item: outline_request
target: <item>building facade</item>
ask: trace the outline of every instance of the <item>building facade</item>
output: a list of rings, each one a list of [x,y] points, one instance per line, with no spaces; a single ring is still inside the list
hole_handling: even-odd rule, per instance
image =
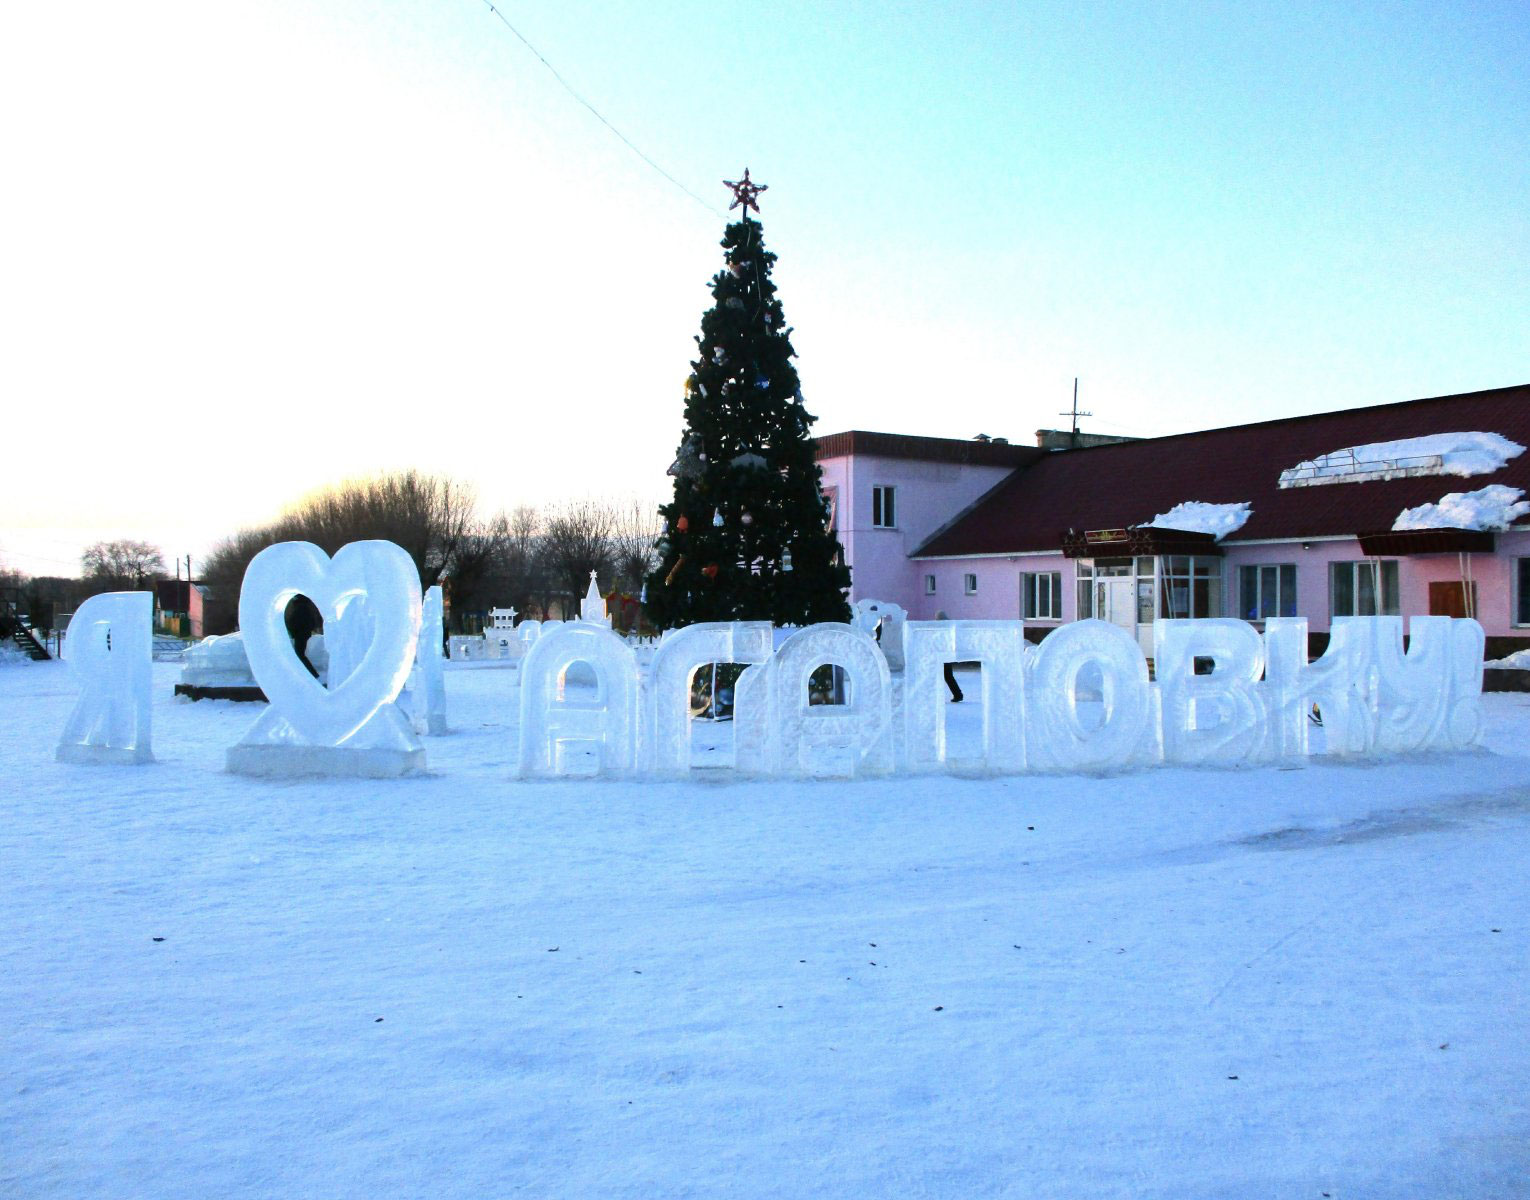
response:
[[[1243,617],[1258,626],[1269,616],[1306,617],[1316,653],[1337,615],[1471,615],[1485,627],[1490,659],[1530,645],[1530,452],[1530,385],[1133,441],[1062,449],[851,431],[816,439],[826,493],[852,575],[852,601],[873,598],[901,604],[912,618],[1024,619],[1033,639],[1066,622],[1094,616],[1127,628],[1150,654],[1152,623],[1156,618]]]

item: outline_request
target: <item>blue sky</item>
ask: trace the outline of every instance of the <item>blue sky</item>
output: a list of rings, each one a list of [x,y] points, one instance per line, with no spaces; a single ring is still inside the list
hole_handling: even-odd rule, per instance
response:
[[[7,179],[0,390],[46,433],[0,477],[0,561],[38,573],[69,570],[86,540],[127,535],[200,556],[221,533],[263,520],[307,489],[378,468],[413,465],[470,479],[487,508],[589,494],[659,498],[680,428],[683,386],[729,198],[719,181],[748,167],[764,183],[764,226],[816,427],[1023,438],[1059,421],[1077,374],[1090,428],[1151,434],[1526,382],[1530,363],[1530,15],[1523,5],[656,3],[509,3],[503,13],[598,110],[711,208],[662,179],[593,119],[478,0],[211,5],[170,1],[146,7],[88,2],[10,13],[0,51],[0,157]]]

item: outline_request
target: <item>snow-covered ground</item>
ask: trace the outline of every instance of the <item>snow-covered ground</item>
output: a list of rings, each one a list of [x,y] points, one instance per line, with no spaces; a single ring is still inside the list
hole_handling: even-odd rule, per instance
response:
[[[155,666],[157,764],[133,769],[55,765],[51,752],[75,692],[58,663],[0,669],[0,907],[8,921],[0,949],[0,1194],[32,1197],[493,1197],[1476,1197],[1525,1195],[1530,1174],[1530,1026],[1525,997],[1530,933],[1530,695],[1488,695],[1486,745],[1471,753],[1299,770],[1150,770],[1107,777],[913,778],[861,784],[692,783],[519,783],[511,778],[516,720],[508,669],[448,669],[453,735],[429,741],[430,778],[392,782],[263,782],[224,775],[221,756],[257,716],[257,706],[171,700],[174,666]],[[980,711],[973,702],[952,708],[956,739],[971,736]]]

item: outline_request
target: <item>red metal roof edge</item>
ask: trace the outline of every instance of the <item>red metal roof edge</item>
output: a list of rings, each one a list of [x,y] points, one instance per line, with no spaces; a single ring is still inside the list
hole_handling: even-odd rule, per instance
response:
[[[1177,440],[1223,434],[1236,430],[1253,430],[1300,423],[1320,422],[1328,418],[1350,417],[1356,414],[1370,414],[1434,403],[1489,397],[1501,393],[1523,392],[1530,388],[1530,384],[1517,384],[1463,393],[1455,393],[1310,413],[1245,423],[1128,440],[1123,442],[1055,450],[1046,453],[1071,454],[1117,450],[1130,446],[1140,447],[1144,443],[1158,444]]]
[[[974,465],[1019,467],[1032,463],[1047,453],[1039,448],[1021,444],[988,442],[851,430],[814,438],[815,454],[818,459],[855,455]]]

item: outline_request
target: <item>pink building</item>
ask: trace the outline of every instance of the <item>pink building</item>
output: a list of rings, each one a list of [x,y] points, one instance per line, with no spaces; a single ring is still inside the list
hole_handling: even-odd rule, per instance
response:
[[[1318,652],[1335,615],[1473,615],[1486,629],[1490,659],[1530,644],[1530,455],[1530,385],[1067,450],[853,431],[817,438],[818,458],[853,578],[851,599],[877,598],[903,605],[913,618],[1024,618],[1034,638],[1065,621],[1094,616],[1123,625],[1150,651],[1154,618],[1240,616],[1260,625],[1269,616],[1305,616]]]

